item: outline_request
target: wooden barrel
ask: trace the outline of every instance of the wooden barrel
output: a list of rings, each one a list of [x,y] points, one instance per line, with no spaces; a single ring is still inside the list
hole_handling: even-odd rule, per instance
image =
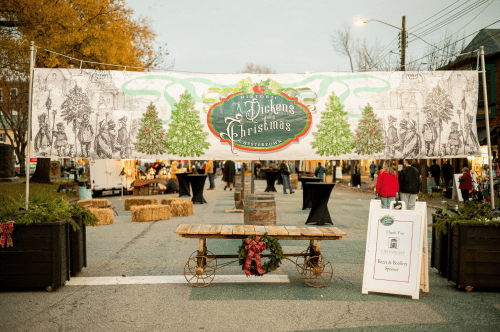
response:
[[[298,174],[296,173],[292,173],[290,176],[291,184],[293,189],[298,189]]]
[[[245,199],[244,210],[244,224],[251,225],[256,225],[271,226],[276,225],[276,205],[274,195],[270,194],[247,194]]]

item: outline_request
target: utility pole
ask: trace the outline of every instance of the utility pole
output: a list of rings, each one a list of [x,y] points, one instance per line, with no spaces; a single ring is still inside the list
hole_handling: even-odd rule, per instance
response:
[[[406,18],[404,15],[402,18],[402,22],[401,41],[401,71],[405,71],[405,58],[406,40],[405,19]]]

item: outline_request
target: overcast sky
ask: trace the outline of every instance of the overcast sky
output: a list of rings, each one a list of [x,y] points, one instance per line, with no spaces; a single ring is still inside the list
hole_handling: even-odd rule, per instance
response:
[[[255,0],[251,1],[229,0],[206,1],[180,0],[126,0],[136,14],[150,18],[159,43],[167,43],[171,60],[175,60],[174,70],[182,71],[216,73],[239,73],[250,62],[270,67],[280,73],[291,73],[341,71],[350,71],[348,58],[335,53],[331,44],[331,35],[345,24],[352,24],[351,35],[361,40],[366,39],[369,44],[376,43],[387,46],[398,37],[398,29],[373,21],[357,27],[353,22],[360,17],[376,19],[401,27],[402,16],[406,15],[406,28],[430,43],[436,43],[446,31],[460,35],[468,35],[500,19],[500,0],[354,0],[350,1],[316,0],[303,1],[289,0]],[[426,54],[428,46],[425,42],[418,40],[407,45],[407,58],[418,58]],[[434,32],[424,36],[426,30],[441,22],[443,26],[434,28]],[[399,52],[395,42],[392,48],[386,48]],[[488,28],[500,28],[500,22]],[[388,55],[397,58],[399,55]]]

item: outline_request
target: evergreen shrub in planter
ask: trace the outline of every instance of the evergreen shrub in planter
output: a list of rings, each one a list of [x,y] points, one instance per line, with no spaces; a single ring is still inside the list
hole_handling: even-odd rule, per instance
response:
[[[61,197],[48,197],[41,195],[33,194],[29,203],[29,209],[25,211],[19,208],[23,203],[21,199],[10,198],[4,199],[0,202],[0,223],[8,223],[14,220],[12,233],[13,247],[5,246],[4,248],[0,247],[0,284],[5,288],[18,287],[44,287],[48,290],[56,289],[70,279],[70,248],[69,243],[70,225],[76,230],[79,225],[72,220],[69,204]]]
[[[448,241],[447,248],[448,252],[447,273],[448,279],[456,283],[459,288],[465,287],[469,292],[474,287],[500,287],[500,219],[495,219],[489,204],[484,204],[480,202],[472,202],[459,209],[458,214],[452,216],[444,215],[441,211],[441,216],[435,217],[433,226],[437,235],[447,234]]]

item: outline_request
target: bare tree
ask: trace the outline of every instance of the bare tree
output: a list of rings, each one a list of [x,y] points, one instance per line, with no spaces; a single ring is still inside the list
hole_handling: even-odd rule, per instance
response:
[[[464,33],[457,35],[448,31],[446,31],[440,41],[436,43],[434,47],[433,46],[429,46],[426,52],[428,53],[423,62],[430,63],[437,61],[441,59],[447,59],[439,63],[428,64],[426,67],[427,70],[432,70],[449,65],[456,60],[456,56],[460,54],[462,50],[466,47],[466,40],[464,37]]]
[[[245,65],[245,69],[240,73],[244,73],[263,74],[276,74],[277,72],[271,68],[265,66],[257,65],[256,65],[252,63],[248,63]]]
[[[355,52],[356,47],[356,43],[351,37],[350,31],[350,27],[348,24],[344,24],[342,29],[336,30],[331,37],[332,45],[336,53],[347,56],[349,59],[352,73],[354,71],[353,62],[353,55]]]

